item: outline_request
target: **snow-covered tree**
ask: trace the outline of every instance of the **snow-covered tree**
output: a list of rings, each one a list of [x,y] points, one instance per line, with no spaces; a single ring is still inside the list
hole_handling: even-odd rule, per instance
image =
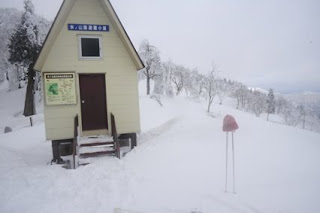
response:
[[[195,70],[192,75],[193,87],[194,96],[199,97],[201,97],[203,95],[205,87],[206,81],[205,75],[204,75],[200,73],[199,73]]]
[[[168,61],[163,63],[162,62],[163,71],[163,73],[162,71],[164,78],[163,76],[163,81],[164,85],[165,95],[169,97],[173,97],[174,95],[173,89],[172,86],[172,82],[174,66],[175,66],[172,61]]]
[[[24,0],[24,8],[25,10],[21,18],[21,22],[20,23],[11,37],[8,45],[9,49],[9,62],[12,64],[19,64],[25,67],[28,67],[30,63],[34,63],[39,51],[41,47],[39,38],[38,34],[39,34],[38,26],[36,25],[34,11],[34,7],[31,0]]]
[[[160,75],[159,73],[161,69],[161,61],[159,52],[158,48],[150,44],[148,40],[144,40],[141,44],[139,50],[139,54],[144,63],[145,67],[142,71],[146,78],[147,95],[151,94],[150,93],[150,80],[155,78],[155,77]]]
[[[213,67],[210,73],[206,75],[206,92],[208,100],[208,103],[207,112],[210,112],[211,107],[213,100],[216,95],[217,91],[217,72],[215,68],[216,67]]]
[[[276,98],[275,101],[275,105],[277,114],[279,114],[283,113],[283,110],[286,106],[288,101],[282,96],[280,96]]]
[[[153,78],[154,82],[154,85],[153,94],[158,95],[163,95],[165,88],[164,81],[164,77],[165,77],[163,72],[162,69],[164,68],[160,67],[159,66],[158,74]]]
[[[286,124],[292,126],[296,126],[298,123],[299,122],[297,114],[295,108],[294,104],[291,102],[287,102],[287,103],[283,110],[283,114],[284,120]]]
[[[249,110],[253,110],[251,111],[258,117],[264,112],[266,108],[265,105],[266,99],[266,95],[256,90],[255,91],[251,91],[249,94],[248,107]]]
[[[0,82],[6,79],[10,80],[9,75],[11,75],[11,71],[15,72],[15,65],[13,65],[8,61],[9,55],[8,49],[9,39],[14,31],[15,30],[15,26],[19,24],[21,19],[22,13],[16,9],[10,8],[0,8],[0,56],[1,54],[0,61]],[[16,86],[17,84],[19,82],[16,82]],[[12,80],[16,80],[16,77],[15,79]]]
[[[305,105],[301,104],[297,106],[297,110],[299,114],[299,120],[303,121],[302,122],[302,126],[304,130],[305,129],[305,125],[307,112]]]
[[[228,94],[228,86],[229,86],[226,81],[224,78],[224,80],[220,79],[217,82],[217,97],[218,95],[220,105],[222,105],[223,102]]]
[[[187,82],[189,73],[189,70],[183,66],[179,65],[175,65],[175,67],[172,74],[172,82],[174,83],[176,90],[176,95],[178,96],[181,92],[183,88],[184,88]]]
[[[34,13],[34,7],[31,0],[24,0],[24,8],[25,10],[21,18],[21,21],[12,35],[9,42],[9,57],[8,61],[12,64],[20,65],[24,67],[28,67],[28,83],[26,95],[25,105],[23,114],[26,116],[35,115],[34,96],[34,80],[35,74],[33,69],[33,65],[40,50],[41,46],[41,41],[39,35],[39,28],[37,24],[37,19]]]
[[[275,99],[273,89],[270,89],[268,94],[267,97],[267,102],[266,100],[267,106],[267,120],[269,120],[269,114],[272,113],[272,114],[275,113]]]
[[[7,72],[7,76],[9,83],[9,91],[13,91],[18,89],[20,84],[19,78],[19,74],[18,74],[17,70],[13,69],[15,70],[10,70],[10,72]]]
[[[248,101],[249,95],[249,91],[247,87],[241,83],[236,82],[233,86],[232,93],[232,97],[236,98],[237,102],[236,110],[240,108],[240,105],[243,110],[245,108]]]
[[[197,69],[198,68],[195,68],[191,70],[187,69],[186,72],[187,70],[185,77],[185,87],[186,93],[194,98],[200,98],[203,93],[204,96],[205,79],[204,75],[199,73]]]
[[[10,39],[15,32],[18,28],[21,23],[23,12],[16,9],[10,8],[0,8],[0,56],[1,54],[0,61],[0,82],[6,78],[9,82],[9,86],[10,90],[14,90],[18,88],[19,83],[17,74],[18,70],[19,72],[20,79],[25,80],[25,76],[27,69],[27,65],[22,63],[15,63],[11,64],[9,61],[9,49],[8,47],[10,43]],[[39,16],[34,13],[32,24],[37,25],[38,29],[38,37],[40,40],[40,44],[42,44],[44,40],[51,25],[51,23],[44,18]],[[11,75],[12,79],[9,79]],[[39,89],[42,87],[38,87]]]

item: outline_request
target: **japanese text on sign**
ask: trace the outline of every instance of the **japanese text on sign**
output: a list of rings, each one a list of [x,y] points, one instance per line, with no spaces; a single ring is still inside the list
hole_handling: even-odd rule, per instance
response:
[[[75,74],[73,73],[45,73],[44,76],[45,89],[46,97],[46,104],[49,105],[55,105],[72,104],[76,104],[76,100],[75,79]]]
[[[73,31],[101,31],[108,32],[109,30],[109,25],[100,25],[84,24],[68,24],[68,30]]]

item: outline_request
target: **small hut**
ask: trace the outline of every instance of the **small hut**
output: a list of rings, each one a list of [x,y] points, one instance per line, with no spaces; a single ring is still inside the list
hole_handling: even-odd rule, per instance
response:
[[[46,139],[52,141],[53,146],[53,161],[60,161],[61,145],[74,140],[77,123],[74,119],[78,118],[79,127],[76,133],[81,137],[93,137],[107,136],[112,134],[112,125],[116,127],[118,138],[126,138],[131,140],[132,146],[136,145],[136,133],[140,131],[140,124],[137,70],[144,68],[144,66],[109,0],[64,0],[45,41],[34,67],[35,70],[41,72],[44,92],[44,110]],[[115,124],[112,124],[111,113],[114,115]]]

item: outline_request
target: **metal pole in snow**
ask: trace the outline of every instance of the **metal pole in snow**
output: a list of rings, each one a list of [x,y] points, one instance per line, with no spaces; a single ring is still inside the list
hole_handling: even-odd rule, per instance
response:
[[[235,162],[234,147],[234,143],[233,130],[232,132],[232,145],[233,159],[233,193],[236,193],[235,188]]]
[[[228,132],[231,132],[232,136],[232,153],[233,175],[233,193],[237,193],[235,191],[235,166],[234,147],[234,138],[233,134],[235,130],[239,128],[238,125],[233,116],[229,115],[226,115],[223,120],[223,126],[222,130],[225,132],[226,132],[226,177],[225,188],[225,192],[227,192],[228,170]]]
[[[226,132],[226,170],[225,185],[225,192],[227,192],[227,183],[228,169],[228,132]]]

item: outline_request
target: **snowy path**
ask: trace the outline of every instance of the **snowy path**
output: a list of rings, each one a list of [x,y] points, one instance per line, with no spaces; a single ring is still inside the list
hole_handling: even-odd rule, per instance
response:
[[[112,213],[114,208],[119,208],[148,213],[188,213],[195,211],[206,213],[228,213],[232,212],[249,213],[291,212],[312,213],[320,212],[320,205],[317,194],[320,189],[320,135],[318,134],[268,122],[254,116],[228,107],[213,105],[214,118],[208,115],[203,104],[183,99],[164,100],[164,107],[160,107],[155,101],[142,98],[141,114],[143,131],[139,139],[139,146],[120,160],[111,157],[101,158],[89,165],[80,167],[76,170],[67,170],[55,165],[46,165],[51,159],[51,144],[44,141],[44,129],[43,124],[30,128],[21,129],[9,134],[0,135],[0,212],[80,212]],[[239,123],[240,129],[235,134],[237,194],[224,193],[225,163],[225,135],[221,130],[223,116],[228,113],[233,114]],[[228,186],[232,187],[230,178]]]
[[[191,209],[196,208],[203,212],[277,212],[281,211],[298,212],[317,212],[320,208],[317,202],[317,192],[320,186],[318,180],[320,174],[319,139],[319,134],[312,133],[285,126],[268,123],[251,115],[230,108],[215,106],[216,120],[207,115],[199,105],[187,103],[178,111],[184,115],[172,128],[153,139],[149,146],[142,146],[137,149],[137,153],[130,153],[127,159],[127,170],[132,170],[137,174],[144,174],[144,181],[135,188],[146,189],[142,191],[136,190],[140,201],[148,200],[149,209],[153,207],[170,206],[173,210],[182,209],[186,212]],[[224,189],[225,135],[221,130],[223,116],[228,112],[235,115],[240,125],[239,131],[235,134],[236,150],[236,173],[237,195],[223,193]],[[307,175],[309,181],[304,181]],[[228,184],[231,186],[231,179]]]

